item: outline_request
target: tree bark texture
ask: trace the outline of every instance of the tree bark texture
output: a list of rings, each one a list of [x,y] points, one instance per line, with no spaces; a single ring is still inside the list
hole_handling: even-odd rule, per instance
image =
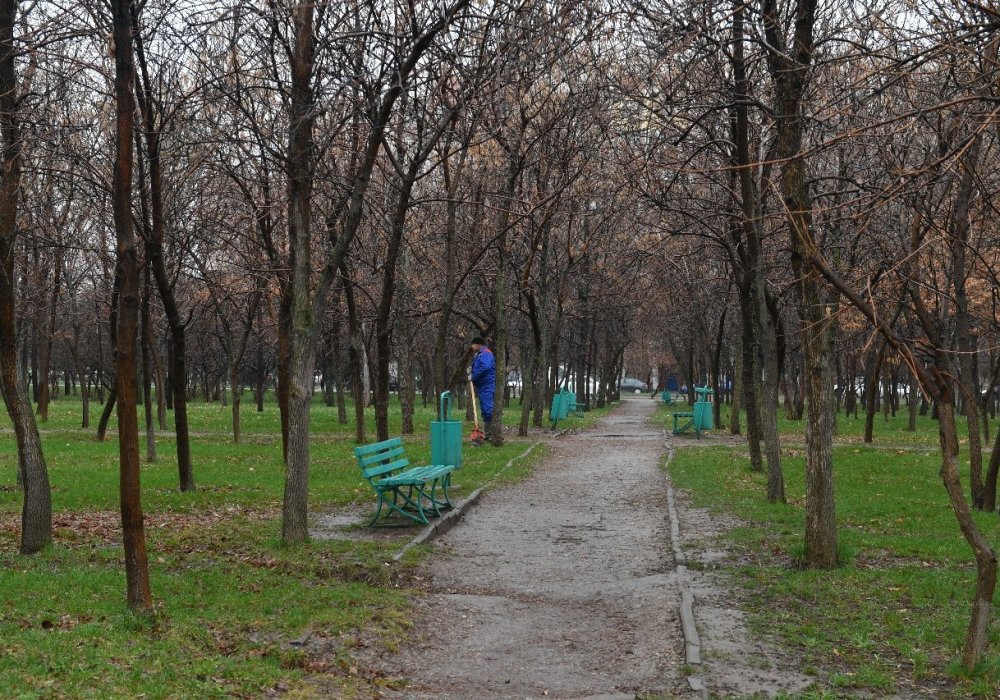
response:
[[[312,164],[314,113],[312,80],[314,67],[314,4],[307,2],[298,2],[292,7],[293,43],[291,58],[291,90],[289,108],[289,137],[287,157],[288,187],[288,222],[290,277],[290,315],[288,388],[287,398],[288,432],[282,526],[282,539],[285,544],[303,543],[307,538],[309,451],[309,410],[315,353],[310,347],[314,322],[311,286],[311,218]]]
[[[812,231],[812,209],[802,151],[804,128],[802,100],[812,59],[814,26],[817,0],[797,0],[794,7],[794,31],[790,47],[781,27],[776,0],[763,0],[762,14],[768,47],[768,64],[775,87],[776,156],[781,163],[780,188],[788,224],[793,270],[797,276],[804,355],[805,397],[809,407],[806,428],[806,507],[805,562],[809,568],[831,568],[837,565],[837,538],[834,497],[832,440],[835,423],[833,393],[833,370],[827,335],[832,318],[826,305],[818,272],[809,265],[815,243]]]
[[[51,489],[37,425],[17,370],[15,246],[17,231],[17,211],[23,159],[20,125],[17,113],[18,105],[14,32],[18,3],[14,0],[0,0],[0,132],[2,136],[3,173],[0,182],[0,389],[15,432],[18,452],[18,476],[24,491],[22,511],[20,552],[26,554],[38,552],[52,541]]]
[[[113,207],[120,281],[116,341],[116,374],[120,467],[120,501],[125,557],[127,603],[133,611],[148,612],[152,606],[141,503],[136,381],[140,294],[138,253],[133,225],[131,194],[135,105],[133,88],[135,76],[132,43],[132,25],[129,0],[112,0],[115,55],[115,90],[117,123],[116,156],[113,186]]]
[[[141,352],[143,403],[146,437],[146,462],[156,462],[156,454],[155,425],[153,412],[152,379],[154,370],[151,364],[151,354],[150,347],[153,334],[150,307],[151,284],[149,267],[145,266],[142,299],[141,326]]]
[[[377,440],[385,440],[389,438],[388,418],[389,398],[389,370],[391,345],[392,313],[397,283],[397,267],[402,249],[406,215],[409,208],[410,196],[419,168],[423,161],[418,158],[414,158],[409,169],[399,183],[399,190],[391,222],[387,253],[383,268],[382,291],[376,314],[376,376],[374,396]]]
[[[967,250],[970,232],[970,209],[973,196],[976,190],[975,181],[979,150],[979,141],[977,137],[966,153],[962,163],[962,174],[957,191],[949,228],[952,263],[952,281],[955,305],[954,311],[956,343],[958,354],[958,372],[966,418],[969,442],[970,488],[972,507],[980,510],[984,508],[986,497],[982,466],[982,440],[979,423],[978,400],[978,391],[976,378],[977,344],[972,331],[972,322],[966,285],[969,272],[967,264]]]
[[[865,382],[864,395],[866,412],[865,417],[864,443],[873,443],[874,418],[877,406],[879,378],[885,354],[885,346],[881,342],[870,350],[868,359],[865,363]]]

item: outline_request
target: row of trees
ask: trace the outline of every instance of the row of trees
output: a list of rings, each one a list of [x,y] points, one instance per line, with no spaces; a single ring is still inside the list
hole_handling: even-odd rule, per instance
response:
[[[283,537],[290,544],[307,538],[309,402],[317,372],[329,387],[352,387],[358,412],[366,410],[365,369],[370,369],[377,438],[386,438],[390,382],[395,378],[408,416],[418,374],[425,392],[461,386],[469,334],[494,338],[500,391],[515,366],[525,382],[520,417],[495,416],[492,441],[503,442],[503,423],[528,430],[569,365],[586,397],[589,374],[602,381],[601,402],[628,363],[676,367],[688,382],[733,380],[732,430],[747,432],[752,469],[767,470],[767,498],[785,500],[775,408],[783,395],[789,415],[807,420],[806,563],[817,568],[838,564],[832,452],[838,405],[855,412],[862,393],[870,416],[880,377],[908,385],[912,416],[918,391],[940,421],[944,482],[960,525],[976,555],[979,578],[964,660],[973,665],[982,653],[997,559],[970,517],[969,508],[995,509],[1000,448],[984,468],[985,418],[999,381],[995,188],[998,11],[972,0],[856,3],[801,0],[627,2],[346,3],[84,2],[85,15],[49,3],[20,7],[7,0],[0,111],[6,152],[0,234],[4,272],[0,295],[0,379],[17,430],[25,503],[22,551],[35,551],[49,541],[48,486],[37,430],[18,377],[36,368],[40,414],[53,370],[72,372],[116,397],[121,425],[135,426],[134,403],[143,397],[151,427],[154,395],[170,399],[177,438],[180,489],[195,488],[186,419],[187,387],[213,356],[215,381],[230,388],[237,437],[241,389],[275,371],[286,467]],[[124,494],[136,495],[138,435],[121,434]],[[958,481],[956,407],[969,427],[969,499]],[[142,544],[138,502],[123,502],[123,518]],[[129,586],[132,606],[148,606],[148,592]]]
[[[996,554],[971,517],[970,508],[995,510],[1000,444],[986,467],[983,456],[988,412],[995,410],[998,324],[996,309],[998,231],[995,225],[997,123],[995,106],[1000,16],[992,6],[971,2],[821,3],[816,0],[737,2],[675,5],[665,14],[649,13],[644,45],[630,65],[641,62],[643,127],[633,143],[670,249],[684,253],[671,272],[679,298],[688,300],[689,320],[675,340],[689,373],[712,378],[727,367],[738,374],[753,468],[768,471],[767,498],[784,502],[784,481],[775,415],[780,389],[792,417],[805,415],[807,444],[805,561],[811,567],[837,565],[832,446],[839,404],[856,413],[860,393],[866,402],[867,440],[872,440],[874,407],[882,381],[895,401],[899,384],[906,385],[912,427],[920,404],[932,405],[940,430],[943,480],[960,527],[976,557],[978,578],[963,659],[971,667],[981,657],[996,578]],[[968,492],[959,481],[956,409],[968,428]]]
[[[117,405],[129,604],[139,610],[150,606],[138,485],[139,407],[144,407],[148,457],[153,457],[153,432],[172,410],[181,492],[195,489],[186,406],[194,380],[231,391],[234,437],[238,440],[241,391],[252,385],[261,397],[273,371],[281,410],[286,479],[282,521],[287,544],[306,539],[309,456],[309,404],[317,373],[341,399],[347,385],[356,395],[358,439],[363,440],[369,378],[379,440],[388,437],[389,382],[398,381],[408,430],[418,374],[425,393],[463,385],[469,336],[484,333],[495,340],[501,389],[511,367],[523,377],[522,415],[505,420],[526,433],[569,366],[585,396],[592,377],[602,382],[597,404],[611,395],[639,315],[632,292],[641,287],[648,242],[634,237],[636,199],[624,191],[617,159],[594,156],[611,142],[614,95],[608,82],[609,17],[586,5],[480,4],[292,4],[116,2],[74,13],[51,3],[10,8],[5,64],[11,76],[3,106],[9,183],[2,300],[10,324],[3,327],[4,396],[17,430],[25,497],[21,550],[33,553],[51,541],[51,509],[45,464],[26,384],[43,422],[57,379],[77,387],[86,408],[93,390],[106,399],[100,428]],[[503,417],[497,416],[492,440],[503,442]]]

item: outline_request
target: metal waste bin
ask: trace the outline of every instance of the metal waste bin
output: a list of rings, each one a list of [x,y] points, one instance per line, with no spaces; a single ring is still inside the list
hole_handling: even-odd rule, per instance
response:
[[[554,427],[558,420],[564,419],[567,415],[566,406],[566,397],[562,392],[558,392],[553,394],[550,412],[550,419],[552,422]]]
[[[430,422],[431,456],[431,465],[453,465],[457,468],[461,466],[462,456],[462,424],[460,420],[453,420],[449,419],[451,399],[451,391],[441,392],[439,403],[439,413],[438,420]]]
[[[714,420],[713,407],[710,397],[713,393],[712,389],[708,387],[696,387],[695,391],[697,399],[693,407],[693,421],[696,431],[708,431],[714,429]]]

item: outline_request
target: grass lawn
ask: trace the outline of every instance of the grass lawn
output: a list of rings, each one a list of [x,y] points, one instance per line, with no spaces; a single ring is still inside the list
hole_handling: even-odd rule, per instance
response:
[[[806,571],[797,566],[803,551],[805,489],[804,484],[803,424],[780,419],[787,506],[766,503],[766,474],[750,472],[746,446],[698,446],[695,440],[684,440],[669,467],[675,487],[691,491],[695,505],[736,514],[746,525],[726,535],[738,555],[726,571],[748,591],[754,629],[762,635],[776,635],[804,657],[807,671],[816,675],[818,697],[863,694],[909,696],[915,695],[996,697],[1000,692],[1000,615],[992,618],[987,657],[974,673],[962,672],[959,662],[974,592],[975,566],[972,553],[960,533],[939,475],[936,422],[922,416],[916,433],[907,432],[905,414],[887,422],[877,416],[873,444],[862,443],[864,420],[840,417],[834,459],[838,538],[842,566],[832,571]],[[996,513],[974,513],[979,526],[995,547],[1000,546],[1000,521]],[[967,476],[967,449],[963,441],[963,478]],[[670,409],[660,408],[662,421],[669,422]]]
[[[21,497],[15,483],[16,449],[12,432],[0,433],[0,673],[3,697],[175,697],[260,696],[272,689],[293,690],[308,677],[325,676],[346,697],[379,683],[351,665],[345,652],[362,633],[391,648],[411,624],[407,569],[427,551],[416,550],[398,566],[385,563],[418,529],[410,528],[370,540],[316,539],[298,548],[280,544],[280,509],[284,479],[276,405],[271,400],[260,415],[247,400],[242,409],[243,442],[234,446],[229,435],[230,408],[196,401],[189,405],[196,493],[182,495],[177,489],[176,445],[169,435],[157,438],[158,461],[142,465],[143,503],[155,615],[136,619],[125,610],[125,588],[118,508],[118,446],[112,429],[106,442],[96,443],[93,430],[79,430],[80,402],[72,397],[53,401],[49,422],[41,425],[53,496],[55,545],[30,558],[17,554]],[[353,410],[348,425],[338,424],[336,410],[317,402],[313,405],[310,488],[312,514],[346,508],[362,514],[374,506],[375,496],[361,477],[353,456]],[[511,439],[503,448],[464,449],[458,498],[490,480],[512,459],[523,453],[531,443]],[[418,407],[416,434],[404,437],[411,462],[429,459],[429,422],[435,418],[435,406]],[[501,479],[522,479],[543,451],[538,449],[502,473]],[[400,411],[396,404],[390,412],[390,434],[400,433]],[[560,427],[578,425],[595,419],[591,416],[560,422]],[[0,429],[10,427],[5,414],[0,419]]]

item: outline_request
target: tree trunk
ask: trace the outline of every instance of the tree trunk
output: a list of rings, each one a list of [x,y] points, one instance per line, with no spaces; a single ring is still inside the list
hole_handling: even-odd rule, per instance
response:
[[[728,307],[721,312],[717,333],[714,352],[712,356],[711,374],[711,378],[713,390],[713,417],[715,426],[721,426],[722,422],[721,417],[721,404],[723,400],[722,389],[720,381],[720,361],[723,345],[726,314]],[[655,395],[657,386],[651,388]]]
[[[804,353],[805,398],[809,406],[806,431],[806,503],[805,564],[811,568],[833,568],[837,563],[837,541],[833,481],[832,438],[835,423],[832,380],[833,374],[827,334],[832,319],[824,300],[818,272],[808,264],[813,255],[812,210],[802,151],[804,125],[802,113],[802,102],[813,52],[813,30],[817,0],[797,0],[792,47],[788,46],[779,20],[776,0],[764,0],[762,11],[768,51],[768,63],[775,90],[776,157],[781,163],[780,187],[788,224],[793,271],[797,277]]]
[[[127,601],[129,607],[136,612],[149,612],[152,607],[141,504],[137,412],[136,370],[137,366],[136,340],[139,327],[139,263],[132,216],[131,193],[133,155],[134,73],[132,42],[133,30],[129,0],[112,0],[115,55],[115,90],[117,110],[117,149],[113,188],[113,206],[120,281],[116,330],[116,375],[120,469],[120,500],[125,558]]]
[[[735,366],[733,370],[732,383],[732,399],[730,411],[730,433],[734,435],[741,435],[741,428],[740,413],[743,400],[743,364],[742,341],[742,335],[741,333],[739,345],[735,354]]]
[[[17,53],[13,31],[17,9],[17,0],[0,0],[0,125],[3,165],[0,187],[0,390],[14,429],[18,453],[18,477],[24,491],[24,501],[22,506],[20,551],[24,554],[36,553],[52,542],[51,490],[40,438],[30,403],[18,374],[15,294],[17,281],[14,264],[17,232],[17,209],[22,168],[22,141],[17,113],[18,104],[15,62]]]
[[[401,434],[411,436],[414,432],[414,416],[416,392],[413,364],[413,339],[406,313],[404,304],[400,304],[397,315],[396,326],[397,337],[401,338],[403,342],[397,354],[398,370],[398,399],[400,404],[401,418]]]
[[[344,395],[344,377],[345,371],[341,345],[342,314],[339,310],[339,300],[335,306],[337,310],[331,334],[331,351],[333,370],[333,381],[335,382],[337,415],[338,424],[347,424],[346,402]]]
[[[963,664],[968,669],[975,668],[985,651],[990,614],[997,576],[997,560],[995,552],[976,526],[965,498],[959,476],[957,462],[950,447],[957,441],[954,414],[951,401],[942,399],[939,404],[939,438],[943,460],[941,475],[963,534],[973,550],[977,565],[976,585],[970,622],[967,630],[963,653]]]
[[[80,383],[81,411],[81,429],[88,429],[90,425],[90,393],[89,380],[87,376],[80,356],[79,347],[79,340],[80,328],[78,323],[74,319],[73,328],[73,338],[71,350],[71,354],[76,368],[76,373]]]
[[[285,484],[282,517],[282,539],[285,544],[301,543],[308,539],[309,411],[315,354],[309,347],[313,328],[311,285],[311,226],[312,158],[314,115],[312,82],[314,66],[314,4],[298,1],[292,6],[293,44],[290,60],[291,90],[289,105],[289,133],[287,157],[289,262],[290,276],[289,303],[290,319],[288,344],[287,429]]]
[[[967,421],[969,441],[970,487],[972,507],[982,510],[986,500],[982,466],[982,442],[979,424],[978,401],[978,390],[976,378],[977,344],[972,332],[972,322],[966,285],[968,274],[966,257],[969,240],[971,202],[976,190],[975,183],[979,151],[979,137],[975,138],[962,160],[962,173],[949,224],[950,244],[952,256],[952,281],[955,302],[954,315],[960,386],[964,389],[961,393]]]
[[[40,341],[40,352],[39,371],[42,381],[39,388],[38,405],[39,418],[44,422],[48,420],[48,413],[50,398],[50,369],[55,331],[57,320],[57,312],[61,287],[63,267],[63,248],[56,248],[54,254],[54,268],[48,318],[45,324]]]
[[[138,103],[144,118],[146,151],[148,160],[149,191],[152,217],[152,230],[146,242],[147,263],[151,268],[164,307],[173,344],[171,373],[173,390],[175,437],[178,467],[179,489],[183,492],[193,491],[195,487],[191,455],[187,408],[185,355],[186,351],[185,327],[165,264],[163,244],[165,231],[165,222],[160,154],[160,125],[156,124],[152,101],[153,90],[146,66],[142,38],[135,7],[131,5],[131,19],[141,80]]]
[[[767,489],[767,499],[773,503],[785,503],[785,498],[780,441],[777,425],[778,393],[781,372],[778,359],[777,341],[776,306],[773,314],[769,309],[762,266],[757,266],[756,271],[758,289],[757,293],[760,315],[758,333],[762,339],[763,367],[763,382],[760,388],[759,418],[764,445],[768,476]]]
[[[376,314],[376,369],[374,398],[377,440],[389,439],[388,420],[389,398],[389,373],[393,302],[396,288],[397,265],[401,254],[406,217],[409,207],[411,191],[423,159],[414,157],[408,170],[398,184],[399,192],[392,216],[387,252],[383,267],[382,291]]]
[[[152,321],[150,311],[151,284],[149,267],[145,266],[144,279],[141,303],[141,333],[140,338],[142,369],[143,402],[146,433],[146,461],[151,463],[156,461],[157,456],[156,451],[155,428],[152,401],[152,381],[153,369],[151,365],[150,343],[152,336]]]
[[[364,344],[354,292],[354,286],[346,260],[342,267],[342,272],[344,283],[345,299],[348,311],[349,341],[349,360],[351,372],[352,397],[354,402],[356,439],[357,444],[363,444],[367,441],[364,409],[366,400],[363,376],[365,357]]]
[[[866,412],[864,438],[865,443],[873,443],[873,434],[874,418],[877,407],[878,388],[879,378],[885,354],[885,345],[881,343],[870,350],[869,358],[865,365],[865,382],[864,395]]]

